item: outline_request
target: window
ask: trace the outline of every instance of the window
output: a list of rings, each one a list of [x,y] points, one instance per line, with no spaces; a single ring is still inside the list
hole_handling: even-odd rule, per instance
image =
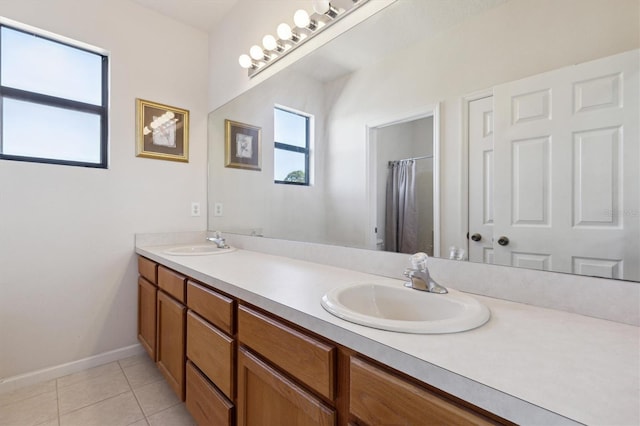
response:
[[[310,129],[311,117],[302,113],[295,112],[278,107],[274,107],[274,179],[275,183],[302,185],[308,186],[310,181],[309,179]]]
[[[0,25],[0,159],[15,160],[103,168],[107,168],[107,78],[108,62],[106,56],[28,32]]]

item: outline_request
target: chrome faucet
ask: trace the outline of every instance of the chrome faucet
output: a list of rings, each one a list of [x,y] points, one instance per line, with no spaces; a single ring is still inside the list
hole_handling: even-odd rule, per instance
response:
[[[444,294],[448,293],[447,289],[434,281],[431,277],[426,265],[428,257],[425,253],[416,253],[411,258],[412,267],[405,269],[403,275],[411,280],[404,285],[407,287],[412,288],[417,290],[440,294]]]
[[[220,232],[216,231],[214,237],[207,237],[206,240],[214,243],[219,248],[228,248],[230,247],[226,245],[226,240],[222,236]]]

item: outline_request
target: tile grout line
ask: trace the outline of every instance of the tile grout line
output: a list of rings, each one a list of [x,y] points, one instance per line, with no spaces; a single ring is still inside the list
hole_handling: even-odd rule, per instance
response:
[[[149,421],[147,416],[134,390],[124,369],[120,363],[120,360],[117,361],[119,367],[123,374],[133,396],[136,401],[146,423],[149,425]]]
[[[55,381],[56,402],[57,410],[57,422],[58,426],[62,425],[61,424],[60,407],[59,395],[58,386],[58,378],[56,378]]]
[[[164,408],[155,412],[151,413],[148,416],[142,407],[142,406],[135,391],[132,386],[124,370],[124,368],[119,361],[116,361],[123,372],[127,381],[130,387],[136,401],[142,412],[147,425],[151,425],[150,417],[157,415],[160,413],[167,411],[177,406],[185,403],[186,402],[178,400],[174,405],[172,405]],[[161,378],[156,381],[145,383],[139,387],[143,387],[163,380],[165,379]],[[147,362],[146,357],[145,361],[139,362],[130,366]],[[157,367],[154,362],[154,367],[157,368]]]
[[[74,409],[64,413],[64,416],[92,406],[108,400],[121,395],[129,391],[124,391],[108,397]],[[61,416],[60,409],[58,389],[58,379],[56,379],[56,393],[58,404],[58,425],[60,425],[60,420]],[[130,385],[126,375],[122,369],[119,362],[115,361],[123,375],[132,393],[134,393]],[[108,372],[104,372],[93,378],[95,378],[103,376],[109,374]],[[73,384],[65,386],[65,388],[68,387],[73,386],[78,383],[73,383]],[[87,371],[86,369],[82,371]]]

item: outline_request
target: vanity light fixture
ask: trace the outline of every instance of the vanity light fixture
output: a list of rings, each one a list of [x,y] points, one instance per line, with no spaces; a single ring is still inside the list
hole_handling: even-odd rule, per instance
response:
[[[303,29],[307,29],[311,31],[315,31],[318,27],[317,21],[311,19],[307,11],[303,9],[295,11],[294,18],[294,23],[298,28]]]
[[[314,12],[320,15],[326,15],[332,19],[335,19],[338,15],[340,13],[338,9],[334,8],[331,4],[329,0],[313,0],[313,8]]]
[[[277,40],[274,36],[270,35],[266,35],[263,39],[262,43],[265,50],[270,51],[275,51],[279,53],[283,52],[285,49],[284,45]]]
[[[262,60],[267,61],[271,58],[265,52],[259,45],[255,45],[250,48],[249,54],[252,59],[257,60]]]
[[[334,7],[329,0],[312,0],[312,14],[303,9],[297,10],[293,17],[295,31],[288,23],[281,23],[276,30],[277,38],[269,34],[264,36],[261,45],[255,45],[250,48],[249,54],[241,54],[238,60],[241,67],[247,69],[249,77],[252,77],[331,25],[369,1],[370,0],[350,0],[346,9]]]
[[[295,43],[299,42],[302,38],[300,34],[293,32],[292,28],[286,23],[281,23],[277,28],[277,34],[280,39],[285,41],[290,40]]]
[[[247,69],[256,69],[257,67],[257,63],[253,61],[251,57],[250,56],[246,54],[242,54],[241,56],[240,54],[239,60],[238,60],[241,67]]]

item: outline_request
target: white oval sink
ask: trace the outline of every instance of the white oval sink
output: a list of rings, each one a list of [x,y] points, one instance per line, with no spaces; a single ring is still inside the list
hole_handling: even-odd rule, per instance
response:
[[[173,255],[188,256],[207,255],[228,253],[236,250],[232,247],[220,248],[213,244],[198,244],[196,245],[192,245],[175,247],[168,249],[163,252],[166,254]]]
[[[422,334],[430,334],[451,333],[469,330],[481,326],[489,320],[490,312],[488,308],[475,299],[450,288],[448,294],[436,294],[399,286],[375,284],[362,284],[330,290],[322,298],[321,304],[330,313],[342,319],[365,326],[391,331]]]

